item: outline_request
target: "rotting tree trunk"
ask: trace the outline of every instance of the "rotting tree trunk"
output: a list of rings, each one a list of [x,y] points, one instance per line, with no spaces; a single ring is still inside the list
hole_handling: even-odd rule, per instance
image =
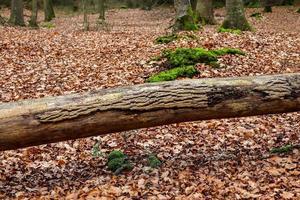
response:
[[[194,13],[192,9],[191,3],[190,0],[174,0],[174,5],[176,12],[176,16],[175,23],[173,26],[173,31],[175,32],[185,30],[198,30],[199,28],[196,21]]]
[[[300,73],[288,74],[268,76],[188,80],[137,85],[113,89],[100,90],[87,93],[22,101],[13,103],[6,103],[0,104],[0,150],[7,150],[42,144],[111,133],[135,129],[182,122],[201,120],[237,117],[290,112],[300,111]]]
[[[240,30],[245,31],[251,30],[251,27],[248,22],[245,16],[244,8],[243,4],[243,0],[226,0],[226,17],[222,25],[223,28],[230,29],[236,29]]]
[[[23,0],[12,0],[11,3],[11,11],[10,18],[8,22],[13,25],[18,26],[25,26],[23,11]]]
[[[211,0],[198,0],[196,10],[196,14],[199,19],[199,21],[203,22],[203,24],[212,24],[210,25],[216,24],[216,22],[214,18],[213,3],[213,1]]]
[[[43,1],[44,7],[44,12],[45,18],[43,19],[47,22],[51,21],[54,17],[55,19],[55,12],[54,12],[52,0],[45,0]]]
[[[38,27],[37,21],[38,9],[38,4],[37,0],[32,0],[32,11],[31,18],[29,22],[29,26],[34,27],[34,28]]]

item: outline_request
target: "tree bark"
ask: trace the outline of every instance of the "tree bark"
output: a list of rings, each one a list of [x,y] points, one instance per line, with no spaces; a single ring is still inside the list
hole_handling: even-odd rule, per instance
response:
[[[189,121],[248,116],[300,111],[300,73],[288,74],[268,76],[249,77],[188,80],[137,85],[119,88],[94,91],[86,93],[24,101],[0,104],[0,150],[8,150],[42,144],[111,133],[128,130]]]
[[[173,27],[174,32],[180,31],[183,30],[195,30],[199,29],[199,28],[196,21],[194,13],[192,9],[190,0],[174,0],[174,5],[176,12],[176,16],[175,23]]]
[[[45,0],[43,1],[44,5],[44,9],[45,19],[43,19],[47,22],[51,21],[54,17],[55,19],[55,12],[54,12],[52,0]]]
[[[38,9],[38,4],[37,0],[32,0],[32,12],[30,22],[29,20],[29,25],[32,27],[38,27],[37,21]]]
[[[214,18],[213,3],[213,1],[211,0],[198,0],[196,10],[197,17],[199,17],[199,21],[204,22],[204,24],[216,24],[216,22]]]
[[[23,11],[23,0],[12,0],[11,3],[11,12],[10,16],[9,23],[16,26],[25,26]]]
[[[245,16],[244,8],[243,4],[243,0],[226,0],[226,17],[222,25],[223,28],[230,29],[236,29],[244,31],[251,30],[251,27],[248,22]]]

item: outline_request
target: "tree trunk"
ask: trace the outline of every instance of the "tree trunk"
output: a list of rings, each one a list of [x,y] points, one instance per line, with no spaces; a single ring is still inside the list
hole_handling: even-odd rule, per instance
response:
[[[23,11],[23,0],[12,0],[11,3],[11,12],[9,22],[10,24],[18,26],[25,26]]]
[[[98,12],[99,16],[98,18],[98,22],[101,21],[99,22],[104,22],[105,20],[105,0],[96,0],[98,1],[97,4],[98,2],[97,8],[98,6]]]
[[[175,23],[173,27],[173,29],[175,32],[183,30],[198,30],[199,28],[197,24],[196,17],[194,14],[194,13],[191,6],[190,0],[174,0],[174,5],[176,12],[176,18]]]
[[[84,20],[84,31],[88,31],[89,29],[89,23],[87,9],[87,4],[88,4],[87,0],[83,0],[83,6]]]
[[[44,7],[45,19],[43,19],[47,22],[51,21],[54,17],[55,19],[55,14],[54,12],[52,0],[46,0],[42,1],[44,2]]]
[[[32,0],[32,12],[30,22],[29,20],[29,25],[32,27],[38,27],[37,21],[38,9],[38,4],[37,0]]]
[[[226,0],[226,13],[227,11],[226,17],[222,25],[223,28],[230,29],[236,29],[244,31],[251,30],[251,27],[246,19],[242,0]]]
[[[199,21],[203,22],[205,24],[216,24],[216,22],[214,18],[213,3],[213,1],[211,0],[198,0],[196,10],[197,16],[199,17]]]
[[[24,101],[0,104],[0,150],[7,150],[42,144],[111,133],[135,129],[182,122],[201,120],[248,116],[300,111],[300,73],[291,74],[251,77],[225,78],[186,80],[129,86],[120,88],[94,91],[86,93]]]

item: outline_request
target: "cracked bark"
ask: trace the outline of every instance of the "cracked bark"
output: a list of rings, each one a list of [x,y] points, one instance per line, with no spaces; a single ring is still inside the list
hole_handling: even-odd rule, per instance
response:
[[[53,97],[9,103],[0,104],[0,150],[6,150],[79,138],[105,134],[129,130],[181,122],[257,115],[300,111],[300,73],[279,75],[251,77],[187,80],[130,86],[113,89],[101,90],[80,94]]]

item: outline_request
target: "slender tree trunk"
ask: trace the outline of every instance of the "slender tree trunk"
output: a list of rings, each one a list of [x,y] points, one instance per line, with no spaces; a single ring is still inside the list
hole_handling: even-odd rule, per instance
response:
[[[55,12],[54,12],[52,0],[44,0],[43,3],[44,3],[44,7],[45,19],[44,19],[46,22],[51,21],[54,17],[55,19]]]
[[[173,29],[176,33],[176,31],[187,30],[198,30],[199,28],[197,24],[196,17],[192,9],[190,0],[174,0],[174,5],[176,12],[176,19]]]
[[[137,85],[70,95],[9,103],[0,104],[0,151],[66,140],[105,134],[135,129],[181,122],[258,115],[300,111],[300,73],[279,75],[250,77],[223,78],[187,80]]]
[[[252,30],[251,29],[251,27],[246,18],[245,15],[244,9],[243,2],[242,0],[226,0],[226,17],[222,25],[223,28],[230,29],[238,29],[244,31]]]
[[[264,3],[264,12],[272,12],[272,7],[274,4],[274,0],[264,0],[263,5]]]
[[[87,31],[89,30],[89,23],[87,9],[88,1],[87,0],[83,0],[83,6],[84,20],[83,24],[84,22],[83,26],[84,24],[84,30]]]
[[[98,2],[98,6],[97,4],[99,16],[98,19],[100,21],[105,21],[105,0],[97,0]]]
[[[11,13],[9,21],[10,24],[18,26],[25,26],[23,11],[23,0],[12,0],[11,3]]]
[[[198,0],[196,10],[197,16],[199,17],[199,21],[204,22],[204,24],[216,24],[216,22],[214,18],[213,3],[213,1],[211,0]]]
[[[32,11],[31,18],[29,22],[29,25],[32,27],[38,27],[37,21],[38,11],[38,4],[37,0],[32,0]]]

